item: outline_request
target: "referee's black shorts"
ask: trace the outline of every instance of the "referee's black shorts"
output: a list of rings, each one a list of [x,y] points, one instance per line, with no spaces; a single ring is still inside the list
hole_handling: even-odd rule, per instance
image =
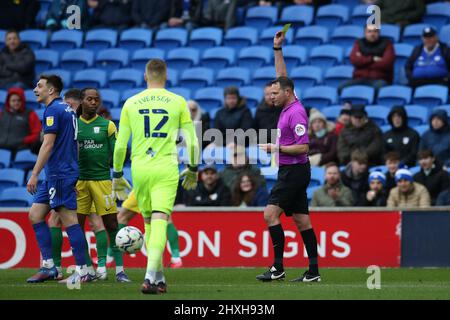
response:
[[[306,190],[310,182],[311,174],[310,164],[309,162],[305,164],[281,165],[278,172],[278,178],[270,193],[268,204],[276,205],[284,210],[286,216],[290,216],[295,213],[309,214],[307,194]]]

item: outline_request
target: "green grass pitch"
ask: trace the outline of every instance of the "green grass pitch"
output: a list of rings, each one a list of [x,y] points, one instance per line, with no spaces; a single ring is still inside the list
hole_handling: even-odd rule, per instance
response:
[[[66,286],[53,281],[37,284],[26,284],[26,278],[32,275],[36,270],[28,269],[20,269],[0,270],[0,299],[85,299],[89,300],[96,299],[157,299],[180,300],[242,300],[255,299],[259,300],[334,299],[450,299],[450,268],[419,268],[381,269],[381,289],[368,290],[367,285],[367,280],[370,275],[366,273],[366,269],[321,268],[322,282],[309,284],[288,282],[298,276],[303,270],[290,268],[286,270],[287,276],[286,280],[267,283],[262,283],[255,280],[255,276],[265,270],[261,268],[204,268],[199,269],[182,268],[180,269],[166,269],[165,273],[168,285],[168,294],[154,296],[141,294],[140,288],[144,275],[144,269],[128,269],[127,272],[133,283],[116,283],[114,277],[114,270],[109,270],[110,278],[106,281],[81,284],[81,290],[69,290]]]

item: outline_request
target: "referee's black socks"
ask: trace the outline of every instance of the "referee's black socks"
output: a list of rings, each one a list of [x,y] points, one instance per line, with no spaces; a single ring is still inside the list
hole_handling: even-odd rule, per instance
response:
[[[284,270],[283,265],[283,257],[285,242],[285,238],[284,231],[280,223],[279,225],[270,226],[269,229],[270,235],[272,240],[274,251],[274,262],[273,266],[278,270],[276,271],[282,271]]]
[[[317,256],[318,258],[317,247],[317,241],[313,228],[300,232],[308,255],[309,263],[309,272],[312,274],[318,274],[318,261]]]

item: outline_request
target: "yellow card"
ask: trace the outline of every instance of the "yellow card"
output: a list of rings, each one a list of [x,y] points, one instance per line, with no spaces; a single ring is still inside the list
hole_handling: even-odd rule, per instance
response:
[[[287,23],[289,24],[285,24],[281,32],[284,34],[286,34],[286,33],[290,27],[291,25],[291,23]]]

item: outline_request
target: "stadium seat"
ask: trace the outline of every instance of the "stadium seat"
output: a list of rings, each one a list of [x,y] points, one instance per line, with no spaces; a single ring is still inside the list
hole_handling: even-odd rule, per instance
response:
[[[45,170],[41,170],[41,171],[38,177],[38,183],[40,183],[45,180]],[[29,170],[24,183],[27,183],[29,179],[30,179],[32,174],[32,170]]]
[[[73,85],[77,88],[91,87],[98,88],[102,88],[106,86],[106,73],[104,70],[96,69],[87,69],[85,70],[77,71],[74,75],[73,81]]]
[[[264,91],[261,87],[249,86],[239,87],[240,95],[246,98],[247,102],[247,106],[252,109],[257,107],[258,105],[262,100],[264,95]]]
[[[248,9],[246,14],[245,21],[245,26],[253,27],[259,30],[265,29],[271,26],[276,22],[278,15],[278,8],[274,6],[256,6]]]
[[[101,96],[102,104],[102,105],[108,109],[121,107],[120,104],[120,92],[116,90],[110,89],[100,89],[99,91]]]
[[[31,29],[22,31],[19,34],[21,42],[28,44],[30,48],[34,51],[34,50],[41,49],[47,47],[47,32],[43,30],[40,30]]]
[[[216,108],[209,111],[209,112],[211,120],[214,120],[215,118],[215,116],[217,113],[221,108]]]
[[[165,55],[164,51],[160,49],[151,48],[147,48],[145,49],[140,49],[134,52],[133,52],[130,65],[135,69],[142,70],[144,70],[147,63],[150,59],[164,59]]]
[[[120,99],[120,103],[123,104],[124,104],[127,99],[137,94],[146,89],[147,88],[141,87],[140,88],[136,88],[128,89],[124,91],[123,92]]]
[[[18,169],[27,170],[32,169],[34,166],[37,159],[37,155],[33,153],[32,154],[30,150],[20,150],[22,151],[18,151],[14,159],[15,160],[11,162],[11,167]]]
[[[205,50],[202,57],[201,61],[201,65],[204,67],[210,68],[216,71],[235,65],[235,50],[230,47],[216,47],[214,48],[210,48]]]
[[[29,90],[25,90],[25,102],[26,108],[32,109],[34,110],[43,107],[43,105],[42,105],[36,101],[36,97],[34,91],[33,93],[33,89],[27,89]]]
[[[322,83],[322,72],[321,68],[313,66],[303,66],[299,67],[293,68],[290,74],[290,78],[294,81],[295,87],[301,90],[306,90],[307,88],[315,86]]]
[[[10,166],[11,158],[11,151],[10,151],[6,149],[0,149],[0,169],[7,168]]]
[[[187,44],[188,36],[188,32],[186,29],[178,28],[169,28],[167,29],[161,29],[157,32],[154,43],[155,47],[166,51],[172,49],[185,46]]]
[[[374,99],[374,88],[370,86],[358,85],[354,85],[352,86],[346,87],[342,90],[340,98],[341,99],[341,103],[346,102],[350,102],[353,104],[372,104]]]
[[[312,49],[309,56],[309,61],[310,65],[315,66],[321,67],[322,69],[326,69],[341,63],[343,59],[343,50],[341,47],[333,45],[322,45]]]
[[[294,43],[305,47],[309,50],[315,47],[329,42],[329,32],[327,28],[322,26],[318,26],[314,25],[315,26],[308,26],[298,29],[295,35]],[[273,38],[272,41],[273,44]]]
[[[226,34],[225,34],[223,42],[225,46],[233,47],[234,49],[238,50],[244,47],[247,47],[252,45],[256,45],[258,40],[258,33],[257,29],[249,27],[235,27],[227,30]]]
[[[52,68],[56,68],[58,66],[59,62],[59,52],[55,50],[47,49],[42,49],[38,50],[34,50],[35,56],[35,71],[37,75],[41,74],[44,71]]]
[[[450,24],[442,27],[439,33],[439,37],[440,41],[441,41],[447,44],[447,46],[450,46]]]
[[[120,34],[119,43],[120,48],[125,49],[131,52],[133,52],[139,49],[150,47],[152,43],[153,33],[151,29],[137,28],[133,28],[125,30]]]
[[[302,27],[300,26],[310,25],[313,21],[314,14],[314,10],[311,6],[296,5],[292,5],[283,8],[281,14],[278,24],[282,24],[291,23],[293,28]]]
[[[139,87],[143,85],[144,79],[143,71],[139,71],[135,69],[126,68],[122,69],[116,70],[112,72],[108,82],[108,87],[117,90],[122,91],[133,88]]]
[[[414,48],[411,44],[403,43],[395,43],[394,46],[396,57],[394,65],[394,83],[405,85],[407,84],[405,69],[405,65],[412,52]]]
[[[223,30],[219,28],[211,27],[206,27],[202,28],[197,28],[192,30],[189,41],[189,46],[198,49],[202,52],[207,49],[219,46],[222,44],[223,34]]]
[[[191,91],[192,90],[184,88],[182,87],[172,87],[171,86],[170,91],[181,96],[186,100],[190,100],[192,96]]]
[[[413,175],[414,175],[420,171],[421,169],[422,168],[418,165],[419,166],[416,166],[409,168],[409,170],[412,174]]]
[[[405,108],[407,114],[408,122],[408,126],[413,127],[419,126],[422,125],[426,125],[428,124],[429,116],[429,109],[423,106],[415,105],[406,105]]]
[[[343,63],[344,65],[348,65],[352,66],[352,64],[350,60],[350,57],[353,47],[349,47],[344,50],[344,59]]]
[[[114,108],[116,109],[111,109],[110,112],[112,121],[118,126],[119,120],[120,122],[120,117],[122,109],[123,108]]]
[[[0,106],[3,106],[7,96],[7,91],[5,90],[0,89]]]
[[[111,49],[106,49],[99,51],[95,60],[95,66],[100,69],[106,70],[106,71],[110,72],[117,69],[123,68],[127,66],[129,62],[129,52],[124,49],[113,48]]]
[[[398,25],[390,24],[381,24],[381,28],[380,31],[381,31],[380,35],[384,37],[389,38],[393,44],[399,42],[400,40],[400,35],[401,31],[399,26]]]
[[[72,83],[72,76],[71,72],[63,69],[50,69],[52,70],[47,70],[42,72],[42,73],[49,74],[55,74],[61,77],[64,87],[70,87]]]
[[[307,61],[307,51],[305,47],[297,45],[288,45],[283,47],[283,55],[288,73],[292,69],[298,66],[305,64]],[[272,59],[274,58],[273,56]]]
[[[261,174],[267,181],[276,181],[278,177],[278,172],[279,168],[275,166],[265,166],[260,168]]]
[[[324,167],[312,166],[311,167],[311,178],[310,182],[309,187],[318,186],[319,186],[323,185],[325,178],[325,171]]]
[[[418,125],[420,126],[416,126],[412,128],[420,135],[418,136],[423,136],[424,133],[430,129],[430,126],[428,125]]]
[[[246,148],[246,153],[249,159],[250,164],[261,165],[270,165],[272,160],[272,158],[271,154],[261,149],[257,146],[253,145]]]
[[[0,207],[28,207],[32,205],[33,201],[33,196],[28,192],[26,187],[13,187],[11,188],[7,188],[3,190],[0,194]]]
[[[63,53],[61,59],[60,63],[60,67],[66,70],[71,71],[76,71],[81,70],[92,67],[94,60],[94,55],[93,51],[84,49],[72,49],[74,50],[69,50]]]
[[[426,85],[417,87],[414,93],[413,103],[415,104],[422,105],[430,107],[433,107],[447,103],[448,95],[448,87],[440,85]]]
[[[391,125],[383,125],[379,127],[381,128],[380,129],[383,134],[387,132],[392,129]]]
[[[331,40],[330,42],[335,45],[337,45],[345,49],[348,47],[352,47],[357,39],[364,37],[364,31],[363,27],[352,25],[346,25],[344,26],[340,26],[335,29],[332,33]]]
[[[205,88],[202,88],[196,91],[194,95],[194,100],[198,102],[202,109],[209,112],[212,109],[224,106],[223,105],[224,95],[224,89],[220,87],[209,87]]]
[[[4,30],[0,29],[0,49],[1,49],[5,46],[5,42],[6,30]]]
[[[19,187],[23,185],[24,183],[24,179],[25,175],[24,171],[19,169],[13,168],[9,168],[5,169],[0,169],[0,193],[3,189],[11,187]]]
[[[78,30],[58,30],[60,31],[53,32],[50,38],[49,48],[59,51],[60,53],[71,49],[80,48],[82,44],[83,38],[83,32]]]
[[[202,154],[202,158],[205,163],[205,164],[220,163],[225,163],[226,161],[226,148],[225,148],[221,146],[215,146],[213,147],[208,147],[203,150]]]
[[[270,63],[272,59],[273,51],[267,47],[261,46],[252,46],[241,49],[238,55],[238,60],[237,62],[238,66],[247,68],[253,71]]]
[[[179,78],[179,74],[177,70],[170,68],[168,68],[167,71],[167,82],[166,82],[168,87],[173,87],[178,85]]]
[[[422,35],[423,29],[430,26],[430,25],[422,23],[418,23],[416,24],[412,24],[408,25],[404,28],[403,33],[402,42],[405,43],[412,44],[410,45],[416,46],[422,44]]]
[[[259,39],[259,44],[271,48],[273,47],[273,40],[275,33],[281,30],[280,26],[273,26],[275,27],[264,28],[261,33]],[[289,28],[285,35],[285,40],[284,44],[291,44],[293,41],[294,33],[293,28]],[[284,49],[286,47],[283,47],[283,51]]]
[[[216,85],[221,87],[234,86],[238,86],[248,85],[250,81],[250,73],[248,69],[239,67],[232,67],[230,68],[223,69],[218,72],[216,79]]]
[[[365,109],[368,115],[368,118],[375,122],[375,124],[379,127],[383,126],[388,124],[388,120],[387,118],[390,111],[390,108],[384,106],[378,105],[367,105]]]
[[[327,28],[331,31],[335,29],[338,26],[344,24],[348,21],[349,15],[349,11],[348,7],[342,5],[336,4],[331,4],[329,5],[320,6],[316,14],[315,20],[315,24],[323,26]]]
[[[199,89],[205,87],[213,85],[214,81],[214,73],[212,69],[201,67],[194,67],[196,68],[185,69],[181,74],[179,81],[179,85],[187,88],[194,91]]]
[[[168,51],[166,59],[167,64],[171,67],[181,72],[184,70],[198,65],[199,63],[200,54],[198,49],[186,47],[187,48],[176,48]]]
[[[424,17],[423,16],[423,21],[428,24],[433,25],[439,30],[441,27],[450,23],[450,3],[439,2],[437,3],[431,3],[426,6],[426,13]]]
[[[335,122],[334,121],[339,117],[342,107],[339,105],[335,105],[337,106],[332,106],[326,107],[321,110],[321,112],[327,119],[327,120]]]
[[[84,43],[84,47],[91,50],[96,51],[96,52],[100,50],[105,49],[116,47],[118,35],[116,30],[103,28],[105,29],[96,29],[87,31]]]
[[[310,202],[311,201],[315,191],[321,187],[322,186],[309,186],[306,191],[307,195],[308,202]]]
[[[359,4],[353,8],[350,21],[352,25],[355,25],[362,26],[366,25],[367,19],[368,19],[370,15],[367,11],[368,5],[364,4]]]
[[[38,117],[42,124],[43,116],[43,115],[45,111],[45,109],[37,109],[35,110],[34,110]]]
[[[274,66],[269,66],[267,67],[257,68],[253,74],[252,81],[253,86],[263,87],[270,81],[276,78],[276,71]]]
[[[337,89],[333,87],[325,86],[317,86],[308,88],[303,91],[301,100],[304,105],[306,105],[321,109],[324,107],[329,106],[338,102],[338,96]]]
[[[324,82],[325,85],[330,86],[337,88],[338,88],[340,84],[344,81],[351,79],[353,76],[353,66],[340,65],[342,66],[337,66],[330,68],[325,71]]]
[[[397,85],[390,85],[392,86],[387,86],[380,88],[378,95],[377,102],[379,104],[389,106],[400,105],[404,105],[410,103],[412,94],[412,90],[410,87]]]

